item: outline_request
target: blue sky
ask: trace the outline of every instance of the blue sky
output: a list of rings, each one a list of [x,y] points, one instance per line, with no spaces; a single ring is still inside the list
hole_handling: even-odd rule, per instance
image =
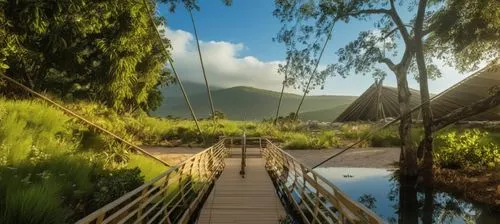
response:
[[[250,1],[234,0],[231,7],[226,6],[220,1],[200,1],[201,11],[193,11],[201,43],[208,77],[211,84],[225,87],[238,86],[250,86],[278,91],[282,77],[276,73],[277,64],[284,61],[285,55],[284,45],[271,41],[281,27],[280,21],[272,15],[274,8],[274,0],[254,0]],[[170,13],[166,5],[161,5],[158,12],[167,18],[167,26],[170,32],[167,32],[167,37],[173,41],[174,60],[183,79],[190,81],[199,82],[203,81],[199,67],[199,61],[195,52],[195,42],[193,38],[193,28],[187,11],[182,7],[178,7],[175,13]],[[321,62],[322,66],[335,61],[335,51],[357,37],[360,31],[374,29],[372,21],[352,21],[348,24],[340,24],[336,26],[334,33]],[[317,89],[310,93],[314,95],[336,94],[341,95],[360,95],[373,81],[372,77],[353,74],[347,78],[333,77],[328,79],[323,90]],[[452,68],[442,66],[443,78],[429,83],[431,92],[438,93],[464,78],[467,74],[459,74]],[[395,77],[390,73],[384,84],[395,86]],[[418,90],[418,83],[411,79],[410,86]],[[289,89],[286,91],[299,93],[299,90]],[[408,17],[408,13],[403,13],[403,17]]]

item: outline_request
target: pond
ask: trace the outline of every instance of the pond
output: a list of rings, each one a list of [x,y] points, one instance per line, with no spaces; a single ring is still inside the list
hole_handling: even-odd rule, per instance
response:
[[[398,180],[394,178],[393,171],[385,169],[367,168],[363,168],[330,167],[314,169],[337,186],[352,198],[362,203],[367,207],[371,209],[388,223],[482,223],[486,224],[493,223],[500,223],[500,214],[492,212],[483,206],[472,203],[456,198],[449,194],[441,192],[436,192],[426,199],[426,195],[423,190],[418,192],[412,187],[406,187],[400,192],[401,187]],[[401,198],[403,203],[399,203]],[[429,191],[427,194],[431,195]]]

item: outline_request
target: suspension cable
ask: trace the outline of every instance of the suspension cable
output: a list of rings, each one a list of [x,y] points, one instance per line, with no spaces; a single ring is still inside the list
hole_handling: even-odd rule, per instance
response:
[[[321,59],[328,43],[331,38],[334,25],[336,21],[335,20],[332,24],[328,33],[327,39],[325,41],[319,56],[315,64],[315,66],[311,74],[311,76],[309,80],[308,81],[306,88],[296,111],[294,120],[298,119],[299,113],[302,105],[304,101],[305,97],[308,92],[310,85],[314,77],[318,67]]]
[[[152,158],[167,166],[171,166],[168,163],[162,160],[151,154],[145,150],[129,141],[128,141],[123,138],[104,128],[97,124],[90,121],[78,114],[58,103],[43,95],[24,85],[4,74],[0,73],[0,76],[30,93],[42,99],[56,107],[62,110],[71,116],[75,117],[80,120],[89,125],[109,135],[136,150],[147,156]]]
[[[200,126],[194,111],[191,105],[181,80],[180,77],[176,71],[172,60],[169,56],[169,54],[168,50],[164,44],[160,33],[154,21],[154,18],[148,3],[147,0],[143,0],[144,5],[150,21],[154,29],[162,47],[162,49],[167,57],[168,57],[168,61],[171,68],[179,85],[187,106],[190,111],[193,120],[194,120],[197,127],[198,131],[204,142],[205,142],[204,136],[203,136],[201,127]]]
[[[211,108],[214,125],[214,133],[217,125],[216,118],[215,110],[209,85],[204,65],[200,47],[198,34],[193,15],[191,9],[188,9],[188,10],[191,20],[193,27],[196,40],[197,48],[200,62],[204,79],[207,91],[208,98],[210,105]]]
[[[338,156],[351,149],[377,132],[399,121],[400,119],[405,116],[401,115],[394,120],[378,128],[374,129],[363,136],[357,141],[354,143],[348,146],[339,152],[334,154],[316,165],[312,167],[312,169],[316,168],[322,165],[328,161]],[[429,103],[433,100],[445,94],[459,86],[461,84],[462,84],[476,76],[485,71],[489,66],[486,66],[486,67],[480,70],[460,81],[455,84],[446,90],[425,101],[421,103],[417,106],[411,109],[411,110],[407,113],[411,115],[414,112],[419,109],[425,104]]]

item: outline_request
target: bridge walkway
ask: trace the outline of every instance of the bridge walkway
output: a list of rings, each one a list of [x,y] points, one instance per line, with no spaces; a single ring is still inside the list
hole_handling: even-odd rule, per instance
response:
[[[232,149],[229,157],[224,160],[226,165],[224,170],[216,183],[204,205],[197,223],[201,224],[222,223],[260,223],[264,224],[269,223],[275,224],[286,217],[286,213],[277,195],[273,184],[265,168],[265,161],[261,156],[260,150],[256,148],[247,148],[247,155],[245,173],[245,179],[240,175],[241,163],[241,149]]]

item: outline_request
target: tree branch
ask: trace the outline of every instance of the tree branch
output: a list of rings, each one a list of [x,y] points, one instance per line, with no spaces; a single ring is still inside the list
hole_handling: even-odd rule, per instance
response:
[[[427,0],[420,0],[418,7],[415,23],[415,33],[418,38],[421,38],[422,36],[423,25],[425,14],[425,9],[427,4]]]
[[[355,12],[357,13],[351,14],[349,15],[351,16],[357,16],[363,14],[385,14],[389,15],[391,12],[390,10],[386,9],[364,9],[366,10],[362,10]]]
[[[395,65],[391,59],[384,57],[378,60],[382,63],[385,63],[390,69],[394,71],[395,67]]]
[[[411,38],[406,28],[405,29],[405,25],[400,17],[397,12],[396,9],[395,5],[394,0],[390,0],[391,9],[389,11],[388,15],[390,15],[393,20],[396,24],[399,29],[404,41],[407,46],[410,46],[411,44]]]

